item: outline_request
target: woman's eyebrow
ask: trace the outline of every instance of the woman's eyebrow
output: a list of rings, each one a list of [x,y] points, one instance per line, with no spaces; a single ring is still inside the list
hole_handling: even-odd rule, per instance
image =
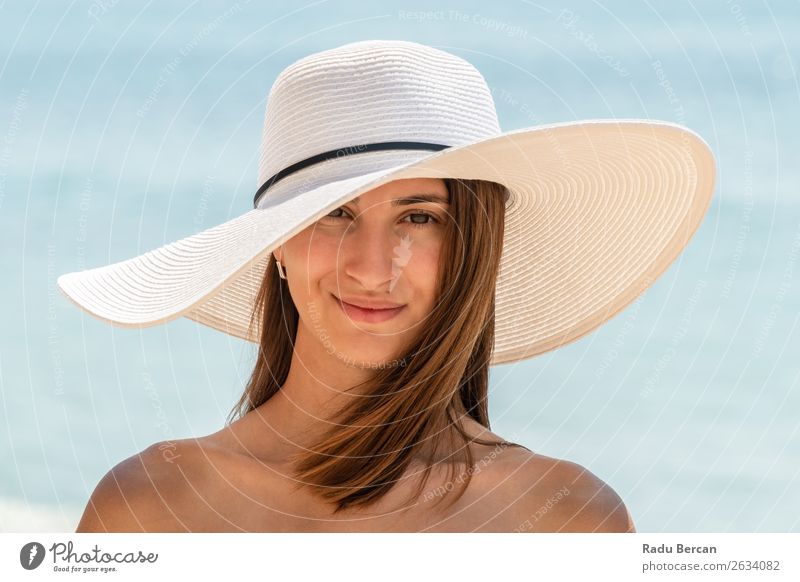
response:
[[[444,205],[449,205],[449,201],[448,197],[443,196],[436,194],[420,193],[422,194],[415,194],[410,196],[392,200],[392,206],[401,206],[419,203],[438,203]],[[360,201],[360,197],[355,197],[351,202],[356,205],[358,205]]]
[[[449,201],[447,197],[435,194],[417,194],[412,196],[396,199],[392,201],[392,206],[397,206],[408,205],[422,202],[437,203],[444,205],[449,205]]]

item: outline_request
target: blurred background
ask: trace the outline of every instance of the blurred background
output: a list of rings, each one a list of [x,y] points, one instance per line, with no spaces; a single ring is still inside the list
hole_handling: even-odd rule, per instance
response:
[[[800,532],[800,265],[800,203],[798,199],[800,4],[733,1],[607,2],[443,2],[130,2],[96,1],[2,3],[0,14],[0,250],[2,323],[0,344],[0,531],[73,531],[96,482],[115,464],[155,442],[204,435],[219,429],[244,386],[253,363],[252,346],[184,319],[141,331],[113,328],[84,314],[57,291],[56,278],[63,273],[120,261],[227,220],[251,208],[266,95],[279,71],[309,53],[364,39],[407,39],[447,50],[474,63],[492,88],[503,130],[593,118],[650,118],[682,123],[705,137],[719,164],[715,196],[706,218],[682,255],[645,294],[597,331],[572,344],[525,362],[491,368],[491,430],[540,453],[581,463],[620,493],[641,532]]]

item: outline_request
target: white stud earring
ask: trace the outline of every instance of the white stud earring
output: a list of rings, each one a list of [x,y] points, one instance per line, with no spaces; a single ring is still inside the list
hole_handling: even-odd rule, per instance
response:
[[[281,261],[277,260],[276,261],[276,266],[279,273],[280,278],[285,280],[286,278],[285,272],[282,266]]]

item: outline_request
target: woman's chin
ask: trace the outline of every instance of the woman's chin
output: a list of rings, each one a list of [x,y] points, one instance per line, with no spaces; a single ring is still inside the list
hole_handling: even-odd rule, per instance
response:
[[[399,360],[393,356],[379,355],[364,351],[358,352],[357,350],[346,354],[339,352],[330,355],[346,365],[357,368],[378,370],[391,367],[404,366],[405,362]]]

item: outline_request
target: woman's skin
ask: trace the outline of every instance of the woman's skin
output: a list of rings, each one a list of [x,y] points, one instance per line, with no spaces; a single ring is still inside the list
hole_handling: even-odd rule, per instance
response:
[[[421,466],[413,462],[401,481],[370,509],[349,509],[334,516],[332,508],[305,489],[295,490],[289,457],[310,445],[339,407],[358,394],[344,390],[370,377],[376,365],[391,365],[404,344],[417,335],[435,304],[436,273],[448,214],[447,189],[443,180],[423,178],[392,181],[339,208],[288,241],[273,253],[284,266],[291,295],[300,315],[291,367],[284,385],[271,399],[222,430],[204,437],[156,444],[118,464],[102,478],[93,494],[76,531],[586,531],[635,531],[626,508],[613,489],[580,465],[532,453],[524,449],[471,445],[476,465],[467,494],[443,513],[434,510],[435,492],[454,488],[447,479],[446,462],[435,468],[421,498],[408,507],[407,498],[414,491]],[[347,315],[336,298],[363,302],[382,301],[405,306],[392,320],[368,324]],[[463,427],[468,434],[493,442],[504,440],[470,419]],[[396,204],[392,202],[423,195],[440,196],[444,201]]]

